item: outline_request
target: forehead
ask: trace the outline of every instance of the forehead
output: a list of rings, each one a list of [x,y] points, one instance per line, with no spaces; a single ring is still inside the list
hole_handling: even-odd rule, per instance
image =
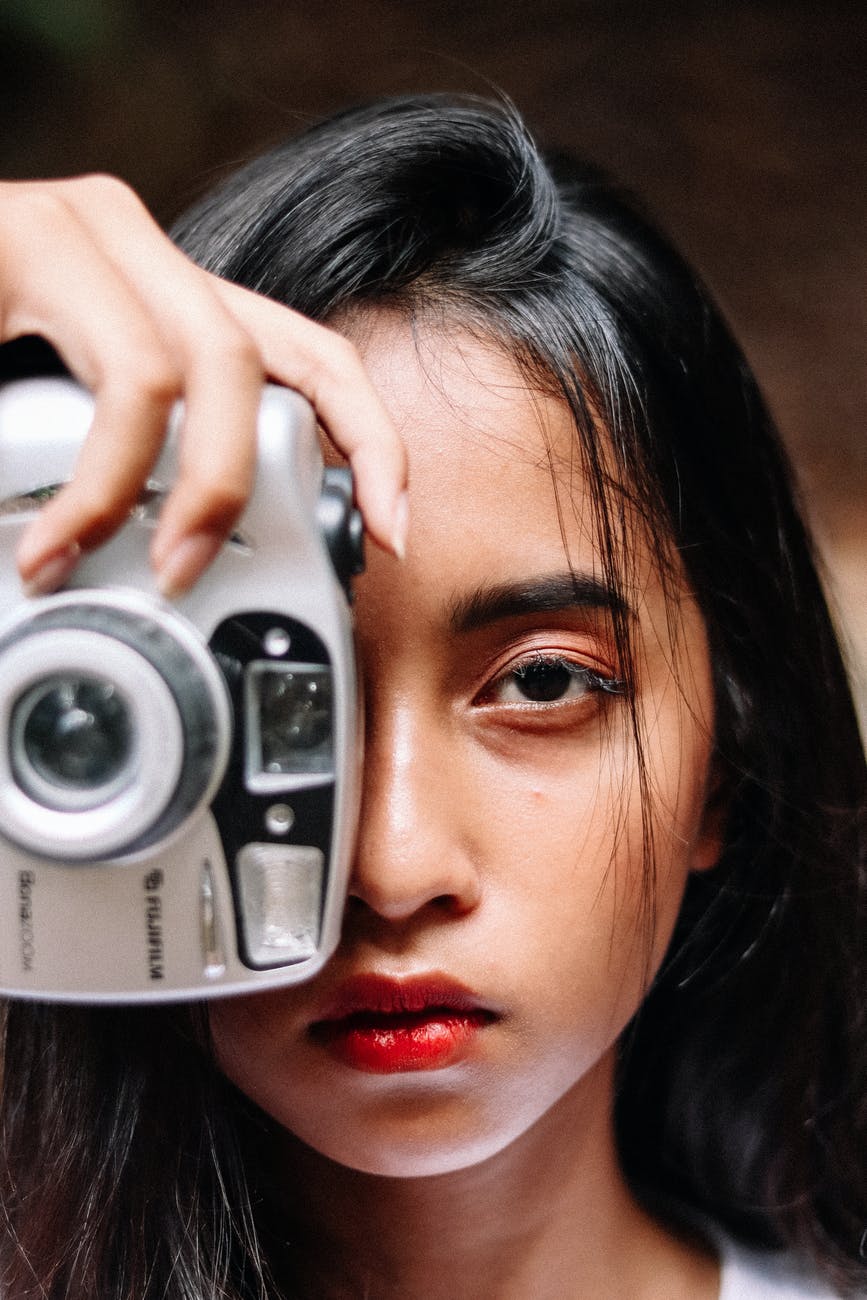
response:
[[[571,411],[565,401],[534,385],[503,345],[457,326],[419,324],[395,313],[378,311],[352,324],[351,333],[409,451],[412,539],[425,538],[425,546],[454,555],[454,576],[480,568],[487,584],[514,579],[516,567],[530,574],[573,568],[598,576],[601,565],[597,508],[583,466],[584,458]],[[630,559],[627,573],[621,564],[623,584],[643,589],[654,579],[651,552],[637,527],[627,523]],[[625,498],[615,486],[607,433],[599,426],[597,452],[606,473],[606,492],[616,493],[615,530]]]

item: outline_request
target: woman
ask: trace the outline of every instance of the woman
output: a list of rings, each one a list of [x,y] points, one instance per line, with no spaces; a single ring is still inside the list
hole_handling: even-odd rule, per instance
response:
[[[841,1295],[864,1285],[864,874],[856,820],[864,798],[864,765],[846,682],[778,445],[743,359],[689,269],[623,198],[590,168],[546,167],[510,110],[437,98],[393,102],[341,116],[247,167],[181,221],[175,236],[205,274],[164,243],[130,197],[101,181],[13,193],[5,334],[45,333],[99,397],[98,417],[74,483],[41,514],[18,557],[33,590],[49,589],[124,516],[158,447],[167,401],[186,396],[185,473],[163,515],[152,559],[168,596],[190,584],[213,554],[248,490],[254,399],[263,371],[308,393],[335,445],[351,456],[374,549],[357,590],[357,634],[367,713],[363,807],[341,948],[321,976],[291,991],[162,1011],[8,1006],[3,1112],[4,1294],[91,1297],[686,1297]],[[267,295],[338,331],[335,336],[212,275]]]

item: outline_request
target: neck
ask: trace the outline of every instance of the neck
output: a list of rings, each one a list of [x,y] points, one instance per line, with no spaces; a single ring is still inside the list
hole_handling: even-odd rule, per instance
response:
[[[289,1136],[282,1147],[278,1173],[288,1211],[292,1242],[304,1243],[285,1259],[288,1293],[314,1295],[331,1300],[362,1296],[375,1300],[450,1300],[469,1294],[476,1300],[561,1300],[604,1295],[611,1300],[712,1300],[718,1293],[718,1268],[704,1247],[681,1240],[655,1222],[631,1195],[618,1166],[609,1101],[611,1090],[584,1079],[530,1130],[495,1156],[470,1167],[431,1177],[402,1178],[373,1176],[332,1163]]]

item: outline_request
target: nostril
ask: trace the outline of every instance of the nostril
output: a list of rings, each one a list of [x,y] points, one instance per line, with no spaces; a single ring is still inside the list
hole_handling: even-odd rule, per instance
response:
[[[430,906],[442,912],[455,916],[464,915],[473,909],[477,900],[475,894],[471,900],[454,893],[437,895],[430,902]]]
[[[478,895],[476,890],[428,892],[392,891],[364,886],[356,881],[350,888],[344,912],[344,924],[357,930],[377,925],[398,929],[407,925],[456,918],[467,914],[476,906]]]

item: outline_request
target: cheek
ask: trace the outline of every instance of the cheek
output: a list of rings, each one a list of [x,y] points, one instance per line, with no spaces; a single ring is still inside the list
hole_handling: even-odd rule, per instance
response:
[[[488,807],[485,842],[475,845],[479,858],[488,862],[494,880],[488,905],[500,911],[498,931],[512,933],[515,959],[528,983],[548,999],[546,1012],[556,1019],[564,1036],[577,1027],[612,1025],[631,1016],[670,939],[688,877],[691,847],[700,832],[704,752],[693,754],[689,765],[679,759],[665,767],[655,749],[671,754],[670,737],[659,734],[649,752],[653,774],[652,813],[648,823],[638,767],[629,736],[609,745],[601,761],[598,747],[588,760],[573,751],[571,763],[561,754],[544,775],[529,785],[516,772],[513,785],[499,772],[497,807]]]
[[[267,1096],[270,1088],[291,1071],[292,1056],[301,1035],[309,989],[307,984],[261,993],[215,1000],[208,1004],[208,1021],[215,1059],[221,1071],[254,1101],[268,1109]]]

